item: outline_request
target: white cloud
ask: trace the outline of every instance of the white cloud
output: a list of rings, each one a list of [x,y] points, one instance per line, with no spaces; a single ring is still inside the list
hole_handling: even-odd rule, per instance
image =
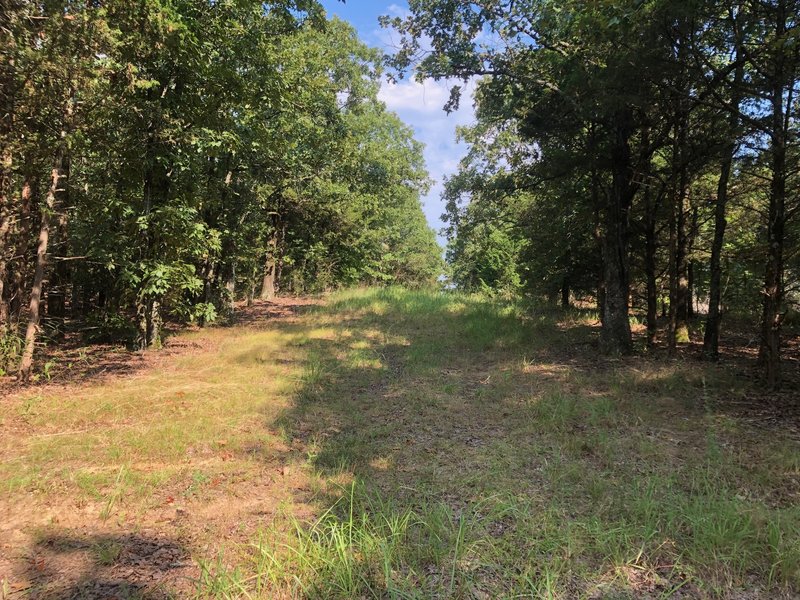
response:
[[[448,114],[442,109],[450,97],[451,86],[462,82],[450,81],[436,81],[429,79],[422,82],[407,79],[396,83],[384,82],[378,97],[405,122],[414,128],[415,137],[425,144],[425,160],[433,185],[423,201],[424,211],[431,226],[438,232],[443,226],[440,216],[444,211],[444,203],[441,198],[444,178],[456,174],[461,157],[467,152],[466,144],[456,142],[456,127],[471,124],[474,120],[473,96],[476,80],[468,81],[462,93],[461,102],[458,110]]]
[[[412,80],[404,80],[397,83],[385,82],[381,87],[378,98],[385,103],[388,109],[396,112],[407,111],[421,112],[426,114],[441,112],[449,97],[449,89],[440,83],[430,80],[423,82]]]
[[[400,17],[405,19],[411,14],[410,10],[406,7],[401,6],[393,3],[387,7],[387,13],[392,16]]]

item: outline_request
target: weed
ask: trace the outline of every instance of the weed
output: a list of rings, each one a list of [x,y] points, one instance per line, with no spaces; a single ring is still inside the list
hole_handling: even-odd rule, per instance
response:
[[[115,564],[119,558],[122,551],[122,546],[118,543],[112,540],[104,540],[92,545],[91,550],[97,563],[101,565],[108,566]]]

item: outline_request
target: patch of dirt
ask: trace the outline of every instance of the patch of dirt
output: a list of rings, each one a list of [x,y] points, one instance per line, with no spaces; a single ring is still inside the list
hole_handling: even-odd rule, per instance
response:
[[[130,513],[125,505],[111,508],[108,501],[88,502],[30,493],[23,502],[13,506],[0,498],[0,599],[33,598],[45,600],[135,598],[154,600],[189,597],[201,572],[195,557],[214,557],[222,546],[252,541],[258,529],[278,516],[281,504],[291,500],[299,517],[312,516],[311,493],[305,471],[288,465],[296,462],[293,447],[277,448],[255,478],[252,473],[234,474],[210,482],[208,489],[189,497],[181,489],[165,489],[162,497],[149,499],[144,507]],[[55,372],[51,379],[20,387],[10,376],[0,381],[0,409],[4,415],[2,432],[22,439],[31,434],[27,425],[16,417],[11,404],[32,387],[46,387],[47,394],[74,393],[76,387],[134,375],[169,363],[178,356],[213,351],[214,340],[169,337],[162,351],[140,353],[109,345],[58,348],[60,363],[80,357],[69,370]],[[271,301],[256,301],[250,306],[238,306],[233,326],[264,329],[277,320],[294,320],[300,311],[321,301],[301,298],[282,298]],[[189,470],[207,467],[208,458],[189,455],[182,466]]]
[[[250,305],[246,302],[239,302],[235,305],[235,309],[231,324],[237,326],[243,326],[259,328],[267,326],[269,320],[278,318],[291,321],[304,311],[323,304],[322,298],[306,297],[278,297],[271,300],[254,300]]]

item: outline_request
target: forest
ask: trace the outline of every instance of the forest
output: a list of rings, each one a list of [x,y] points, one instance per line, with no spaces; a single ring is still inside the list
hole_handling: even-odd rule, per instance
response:
[[[127,2],[3,0],[1,26],[3,51],[0,107],[0,368],[29,380],[37,341],[58,340],[70,320],[92,338],[126,340],[139,350],[160,345],[163,318],[203,324],[229,313],[235,299],[270,298],[277,293],[309,293],[358,284],[433,284],[441,270],[440,250],[421,210],[419,197],[429,183],[419,147],[410,129],[378,102],[381,54],[361,43],[350,25],[327,19],[316,2]]]
[[[758,343],[761,373],[769,388],[781,387],[781,331],[784,323],[797,322],[799,250],[798,203],[798,3],[789,1],[719,2],[437,2],[411,1],[412,16],[385,20],[406,34],[393,63],[434,78],[479,79],[476,95],[477,123],[460,131],[470,150],[446,188],[449,255],[454,281],[463,288],[510,295],[535,294],[559,298],[566,307],[572,295],[588,296],[600,307],[603,351],[624,354],[632,352],[631,312],[644,315],[648,348],[660,339],[674,355],[677,345],[689,341],[689,323],[703,313],[703,353],[710,359],[718,357],[723,314],[745,319]],[[459,103],[461,86],[454,85],[450,108]]]
[[[800,585],[800,0],[0,0],[0,600],[797,600]]]

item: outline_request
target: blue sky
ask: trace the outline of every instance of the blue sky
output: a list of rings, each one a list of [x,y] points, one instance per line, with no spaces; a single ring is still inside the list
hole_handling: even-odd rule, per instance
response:
[[[430,176],[434,183],[430,191],[423,200],[423,208],[429,223],[438,233],[443,225],[440,218],[444,208],[441,198],[443,178],[456,172],[460,158],[466,153],[466,146],[456,143],[456,126],[470,124],[473,120],[472,102],[467,94],[463,95],[460,109],[449,115],[444,112],[443,107],[449,97],[450,83],[427,80],[423,84],[407,78],[395,84],[383,82],[379,98],[386,103],[388,109],[397,113],[403,121],[414,128],[416,139],[425,144],[425,158]],[[329,13],[351,23],[357,30],[361,39],[370,46],[377,47],[388,53],[393,52],[393,39],[397,41],[397,36],[379,26],[378,17],[385,14],[402,15],[407,9],[406,2],[383,2],[379,0],[348,0],[344,4],[336,0],[320,0]],[[444,241],[440,236],[439,241],[444,246]]]

